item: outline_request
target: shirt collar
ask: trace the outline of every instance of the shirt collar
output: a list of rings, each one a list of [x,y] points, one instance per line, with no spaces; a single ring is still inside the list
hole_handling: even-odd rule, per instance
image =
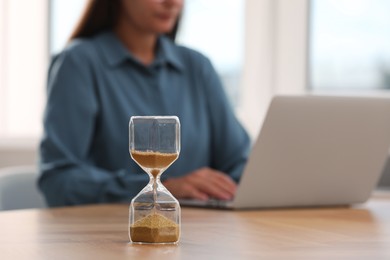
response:
[[[96,40],[100,48],[103,55],[107,62],[110,66],[115,66],[119,64],[125,60],[126,59],[134,59],[134,57],[132,57],[131,53],[127,51],[127,50],[113,32],[109,31],[96,35]]]
[[[159,47],[156,57],[156,61],[160,61],[164,62],[164,61],[168,63],[179,70],[183,70],[184,66],[178,54],[177,50],[175,50],[176,46],[174,44],[170,39],[165,36],[160,36],[158,42],[158,49]]]
[[[130,51],[129,52],[115,34],[111,31],[107,31],[98,35],[97,40],[102,51],[103,55],[110,66],[116,66],[120,64],[126,60],[130,60],[134,62],[143,66],[132,54]],[[179,70],[183,70],[184,66],[176,50],[173,42],[169,39],[164,36],[160,36],[158,40],[158,49],[155,60],[151,65],[152,66],[155,64],[167,63],[171,65]]]

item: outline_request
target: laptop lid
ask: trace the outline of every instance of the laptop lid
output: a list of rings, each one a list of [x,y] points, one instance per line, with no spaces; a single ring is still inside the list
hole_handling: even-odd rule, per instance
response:
[[[244,171],[234,200],[231,206],[235,208],[263,208],[309,206],[344,205],[366,201],[375,187],[379,178],[389,150],[390,142],[390,98],[363,97],[308,96],[277,96],[272,100],[258,138],[254,145],[249,159]]]

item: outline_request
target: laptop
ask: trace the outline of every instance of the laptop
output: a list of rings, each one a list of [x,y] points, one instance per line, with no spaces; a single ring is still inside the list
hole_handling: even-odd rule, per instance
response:
[[[194,206],[239,209],[334,206],[344,206],[367,201],[377,184],[389,152],[390,142],[390,99],[379,97],[353,97],[303,95],[305,96],[278,96],[274,97],[269,107],[259,135],[252,148],[251,153],[237,189],[235,198],[231,201],[224,201],[212,200],[206,202],[193,200],[180,200],[180,204],[184,206]]]

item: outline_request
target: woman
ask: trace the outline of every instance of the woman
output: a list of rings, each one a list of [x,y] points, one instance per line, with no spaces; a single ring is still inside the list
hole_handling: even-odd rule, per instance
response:
[[[49,206],[54,206],[127,201],[137,194],[147,183],[149,178],[129,157],[128,146],[128,122],[131,115],[177,115],[181,121],[181,151],[179,159],[162,175],[162,182],[176,198],[193,198],[205,200],[211,197],[222,199],[232,199],[245,163],[250,143],[248,136],[236,119],[228,103],[216,73],[209,60],[197,52],[177,45],[168,38],[174,38],[176,21],[182,10],[183,0],[91,0],[67,47],[54,58],[49,69],[48,86],[48,98],[44,121],[44,135],[40,148],[41,156],[39,186],[45,196]]]

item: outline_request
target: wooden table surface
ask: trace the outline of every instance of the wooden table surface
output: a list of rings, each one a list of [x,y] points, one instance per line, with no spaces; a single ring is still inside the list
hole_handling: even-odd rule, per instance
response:
[[[128,205],[103,205],[37,210],[39,209],[8,211],[0,212],[0,259],[155,259],[390,259],[390,193],[381,192],[375,194],[369,202],[349,208],[286,209],[280,210],[231,211],[188,208],[182,209],[182,234],[179,244],[167,246],[133,245],[128,243]]]

